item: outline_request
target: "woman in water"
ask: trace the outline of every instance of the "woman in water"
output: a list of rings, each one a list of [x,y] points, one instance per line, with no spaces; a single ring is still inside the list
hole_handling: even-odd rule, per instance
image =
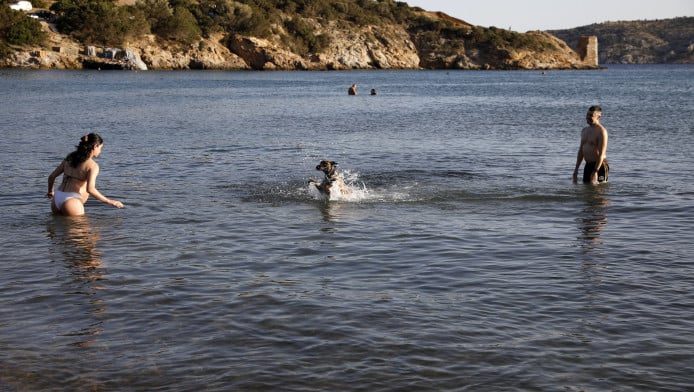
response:
[[[90,195],[103,202],[118,208],[124,207],[120,201],[110,200],[99,192],[96,187],[96,179],[99,173],[99,166],[93,159],[100,155],[103,145],[103,139],[96,133],[91,133],[82,137],[76,150],[68,155],[48,177],[48,197],[52,199],[51,208],[53,213],[71,216],[84,215],[84,205]],[[54,191],[54,183],[57,177],[62,174],[63,178],[58,190]]]

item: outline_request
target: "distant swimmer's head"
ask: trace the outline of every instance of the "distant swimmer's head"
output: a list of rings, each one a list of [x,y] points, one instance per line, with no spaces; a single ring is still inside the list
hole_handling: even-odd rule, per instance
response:
[[[594,105],[589,108],[587,113],[586,116],[586,120],[589,125],[594,125],[598,124],[600,119],[602,115],[602,110],[600,106]]]

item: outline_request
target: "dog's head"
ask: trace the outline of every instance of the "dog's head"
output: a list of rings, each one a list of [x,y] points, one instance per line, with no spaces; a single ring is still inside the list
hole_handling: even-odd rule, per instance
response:
[[[316,170],[322,171],[327,177],[331,177],[335,174],[337,163],[333,161],[322,160],[316,167]]]

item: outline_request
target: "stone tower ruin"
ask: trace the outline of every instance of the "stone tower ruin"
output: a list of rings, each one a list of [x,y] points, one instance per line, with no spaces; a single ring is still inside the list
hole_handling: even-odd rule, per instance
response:
[[[587,64],[597,67],[599,65],[598,54],[598,41],[597,36],[581,36],[578,43],[577,52],[580,56],[581,60]]]

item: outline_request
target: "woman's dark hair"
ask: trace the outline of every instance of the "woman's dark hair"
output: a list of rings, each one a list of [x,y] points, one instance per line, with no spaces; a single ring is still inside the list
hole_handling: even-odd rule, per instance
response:
[[[76,150],[67,155],[66,160],[70,166],[75,167],[84,162],[88,159],[93,149],[97,146],[103,144],[103,140],[98,134],[94,133],[90,133],[84,136],[80,139],[80,143],[76,146]]]

